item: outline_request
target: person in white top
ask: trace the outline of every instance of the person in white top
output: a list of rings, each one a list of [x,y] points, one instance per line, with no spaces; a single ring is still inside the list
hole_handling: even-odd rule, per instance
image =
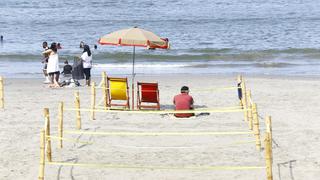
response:
[[[57,45],[56,43],[52,43],[49,49],[43,52],[43,54],[47,54],[49,56],[48,61],[47,68],[47,72],[49,76],[52,83],[52,84],[49,85],[49,87],[60,87],[59,82],[59,77],[60,73],[59,68],[59,57],[57,51]]]
[[[86,85],[89,86],[90,86],[91,75],[92,61],[92,54],[90,50],[90,47],[88,45],[84,45],[83,55],[82,53],[81,58],[83,62],[83,69],[86,81]]]

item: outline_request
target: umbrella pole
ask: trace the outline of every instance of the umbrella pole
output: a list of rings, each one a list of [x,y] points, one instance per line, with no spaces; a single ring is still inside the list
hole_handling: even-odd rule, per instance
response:
[[[133,66],[132,71],[132,110],[134,110],[134,82],[135,74],[134,70],[135,58],[135,46],[133,46],[133,64],[132,68]]]

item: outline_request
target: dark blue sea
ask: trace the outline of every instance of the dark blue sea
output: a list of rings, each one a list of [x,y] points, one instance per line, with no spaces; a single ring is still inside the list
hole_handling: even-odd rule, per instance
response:
[[[0,46],[0,75],[8,77],[42,77],[41,46],[43,41],[62,43],[62,48],[59,52],[61,64],[67,59],[72,63],[74,56],[82,54],[79,48],[80,41],[84,41],[92,48],[101,36],[116,30],[137,26],[155,33],[160,36],[169,38],[171,49],[167,50],[148,50],[144,48],[136,48],[136,74],[189,73],[194,74],[236,74],[302,76],[320,76],[320,0],[198,0],[81,0],[71,1],[59,0],[51,1],[29,0],[0,0],[0,35],[4,35],[4,40]],[[93,57],[94,63],[93,74],[98,75],[101,71],[105,71],[109,74],[130,74],[132,66],[132,47],[98,46],[97,50],[93,50]]]

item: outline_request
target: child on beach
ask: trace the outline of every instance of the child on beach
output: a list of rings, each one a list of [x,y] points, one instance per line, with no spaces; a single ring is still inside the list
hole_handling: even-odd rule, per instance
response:
[[[68,60],[65,60],[64,64],[65,64],[63,68],[63,70],[61,74],[62,74],[66,77],[71,77],[72,73],[72,66],[68,64]]]

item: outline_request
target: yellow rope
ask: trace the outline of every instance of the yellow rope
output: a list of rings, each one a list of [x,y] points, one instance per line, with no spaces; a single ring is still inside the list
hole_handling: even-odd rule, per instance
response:
[[[216,91],[229,90],[240,89],[240,87],[236,87],[232,86],[233,87],[219,87],[215,88],[203,89],[194,89],[191,91]]]
[[[237,87],[232,86],[228,87],[220,87],[205,89],[194,89],[191,91],[212,91],[227,90],[239,89],[242,87]],[[105,88],[97,86],[94,88],[99,89],[114,89],[116,90],[121,88]],[[149,92],[157,92],[153,90],[152,90]],[[148,89],[147,91],[149,91]]]
[[[98,106],[94,109],[99,110],[103,110],[107,109],[107,111],[122,110],[120,111],[126,110],[127,107],[120,107],[122,106],[116,107],[107,107],[100,105]]]
[[[242,109],[242,106],[236,105],[237,106],[233,106],[221,107],[217,107],[211,109],[214,109],[220,110],[235,109]],[[197,110],[206,110],[209,108],[197,108]]]
[[[121,110],[108,110],[98,109],[80,108],[81,109],[73,108],[66,108],[63,110],[68,111],[87,111],[92,112],[90,111],[99,112],[123,113],[138,114],[162,114],[185,113],[221,113],[232,112],[236,112],[251,111],[251,109],[211,109],[189,110],[157,110],[149,111],[151,110],[145,111],[146,110],[141,111],[135,110],[131,111]]]
[[[199,108],[195,109],[200,111],[203,110],[207,111],[205,110],[229,110],[240,109],[244,110],[242,109],[243,107],[238,105],[237,106],[223,107],[219,107],[215,109],[201,108]],[[124,111],[124,108],[118,107],[107,107],[107,111],[120,110]],[[105,110],[105,107],[101,105],[99,105],[94,108],[97,110]],[[138,110],[141,111],[148,112],[160,111],[162,112],[167,110],[152,110],[154,111],[146,110]],[[68,109],[67,107],[67,110],[71,111],[72,108]],[[171,111],[175,111],[173,110],[168,110]],[[189,111],[193,111],[195,110],[191,110]],[[138,111],[137,109],[136,111]],[[179,112],[181,112],[180,110]],[[91,110],[92,112],[92,109]]]
[[[64,133],[69,134],[78,134],[97,135],[101,135],[120,136],[186,136],[186,135],[190,136],[209,135],[240,135],[249,134],[253,134],[255,133],[251,131],[245,132],[246,131],[241,131],[221,132],[90,132],[84,131],[66,130],[68,131],[64,131]]]
[[[116,147],[127,148],[144,149],[191,149],[198,148],[196,149],[203,148],[208,148],[208,146],[137,146],[119,145],[112,145],[110,146]],[[240,145],[244,144],[253,143],[257,141],[236,141],[238,142],[229,143],[229,144],[216,147],[214,147],[215,149],[220,148],[231,147]]]
[[[103,168],[122,169],[157,169],[162,170],[160,169],[167,170],[248,170],[263,169],[267,168],[264,166],[183,166],[179,167],[175,166],[174,167],[170,166],[149,166],[129,165],[125,165],[107,164],[103,164],[83,163],[77,163],[57,162],[46,162],[46,164],[51,165],[56,165],[73,166],[77,166],[95,168]]]
[[[51,140],[52,139],[64,140],[65,141],[78,143],[83,144],[93,144],[93,142],[89,142],[76,140],[67,138],[63,138],[55,136],[46,136],[47,138]]]

